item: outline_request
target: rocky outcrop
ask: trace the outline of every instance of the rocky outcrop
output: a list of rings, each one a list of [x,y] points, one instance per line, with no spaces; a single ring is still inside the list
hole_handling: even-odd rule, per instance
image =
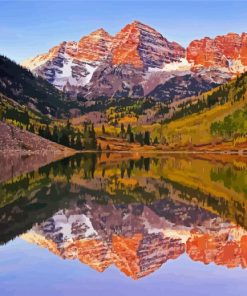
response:
[[[218,36],[213,39],[206,37],[200,40],[195,40],[190,43],[188,47],[186,52],[187,60],[195,66],[200,66],[208,68],[211,67],[218,67],[225,68],[234,73],[243,72],[246,70],[247,64],[247,33],[240,35],[234,33],[230,33],[226,35]]]

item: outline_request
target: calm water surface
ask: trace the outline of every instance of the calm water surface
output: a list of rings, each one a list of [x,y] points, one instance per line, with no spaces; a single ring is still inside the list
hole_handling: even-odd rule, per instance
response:
[[[232,160],[230,163],[211,161],[188,156],[141,156],[137,154],[82,154],[48,165],[33,172],[20,175],[0,184],[0,295],[121,295],[245,295],[247,291],[247,160]]]

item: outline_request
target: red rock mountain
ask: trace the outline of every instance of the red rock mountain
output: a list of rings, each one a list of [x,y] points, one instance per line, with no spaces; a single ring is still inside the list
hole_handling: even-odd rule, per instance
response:
[[[180,61],[180,59],[185,57],[185,51],[183,47],[178,44],[174,42],[170,42],[154,29],[148,26],[136,21],[126,26],[115,36],[114,41],[114,47],[112,51],[112,61],[113,65],[119,65],[128,64],[132,65],[137,68],[149,67],[154,68],[161,68],[167,63],[176,62]]]
[[[73,98],[79,95],[93,101],[99,97],[141,97],[146,96],[162,100],[177,99],[195,95],[225,82],[237,74],[247,70],[247,33],[240,35],[232,33],[212,39],[207,37],[200,40],[195,40],[191,42],[186,50],[176,42],[171,42],[154,29],[138,21],[134,21],[126,26],[112,38],[104,29],[100,29],[86,36],[81,38],[79,42],[64,42],[54,47],[47,53],[39,55],[23,63],[24,66],[47,80],[59,89],[69,93]]]
[[[187,60],[195,65],[200,65],[204,67],[224,67],[229,68],[233,67],[234,63],[238,62],[239,66],[247,66],[247,33],[240,35],[234,33],[230,33],[222,36],[218,36],[214,39],[209,38],[207,37],[200,40],[195,40],[190,43],[187,49],[186,56],[187,54]]]
[[[104,29],[100,29],[80,39],[78,43],[77,50],[75,55],[75,59],[76,58],[83,61],[100,61],[108,56],[110,50],[112,46],[113,37],[111,37]]]
[[[111,48],[113,39],[107,32],[102,29],[100,29],[94,32],[93,32],[87,36],[81,38],[79,42],[70,41],[68,42],[65,41],[54,47],[50,49],[48,53],[39,55],[27,61],[23,62],[23,65],[31,69],[34,69],[39,66],[48,61],[51,61],[59,56],[59,54],[63,54],[80,61],[86,61],[90,62],[99,61],[107,57]]]

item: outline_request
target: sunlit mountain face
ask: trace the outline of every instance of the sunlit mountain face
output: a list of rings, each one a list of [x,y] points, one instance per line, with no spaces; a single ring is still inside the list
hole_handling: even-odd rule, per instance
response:
[[[169,40],[154,28],[139,21],[133,21],[122,28],[116,35],[112,36],[102,28],[95,31],[77,41],[65,41],[51,48],[47,53],[41,54],[24,61],[22,65],[43,78],[60,90],[64,91],[73,99],[82,97],[90,102],[98,101],[102,98],[141,98],[145,97],[167,102],[197,95],[224,83],[239,74],[247,71],[247,33],[231,33],[224,35],[219,35],[214,38],[205,37],[201,39],[192,40],[185,49],[179,43]]]
[[[24,174],[0,185],[1,202],[0,207],[0,240],[3,245],[17,237],[48,250],[53,254],[67,260],[77,260],[97,271],[103,272],[112,265],[116,267],[124,274],[136,280],[147,276],[156,271],[170,260],[178,260],[183,254],[194,261],[232,268],[247,268],[247,259],[246,182],[246,162],[242,159],[227,163],[200,159],[200,155],[183,157],[177,156],[145,156],[126,154],[89,154],[77,155],[49,165],[31,173]]]

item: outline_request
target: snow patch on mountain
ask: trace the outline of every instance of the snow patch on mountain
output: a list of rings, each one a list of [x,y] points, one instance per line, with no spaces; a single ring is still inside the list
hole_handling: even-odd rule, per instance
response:
[[[194,64],[189,63],[186,58],[183,58],[179,60],[181,61],[176,62],[168,63],[170,64],[165,64],[162,70],[167,72],[178,71],[190,71],[193,65]]]
[[[246,71],[247,71],[247,66],[244,66],[241,61],[242,60],[238,59],[236,60],[228,60],[229,66],[229,68],[230,72],[235,73],[242,73]]]
[[[42,223],[42,228],[39,227],[35,228],[35,231],[40,232],[41,230],[47,233],[50,233],[50,235],[55,237],[59,237],[65,242],[69,242],[74,240],[78,238],[78,234],[81,237],[86,238],[90,237],[97,236],[97,233],[93,227],[89,217],[83,214],[75,214],[71,215],[70,213],[65,210],[60,210],[50,219]]]

